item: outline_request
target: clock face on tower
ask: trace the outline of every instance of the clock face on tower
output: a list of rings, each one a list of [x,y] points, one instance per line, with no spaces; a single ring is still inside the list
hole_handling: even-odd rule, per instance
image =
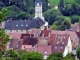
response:
[[[36,8],[36,12],[41,12],[41,10],[38,6],[38,8]]]

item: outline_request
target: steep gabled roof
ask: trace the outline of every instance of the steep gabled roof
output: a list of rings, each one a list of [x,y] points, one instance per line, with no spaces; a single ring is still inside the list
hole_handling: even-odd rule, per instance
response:
[[[50,36],[49,43],[51,45],[53,53],[54,52],[64,52],[65,47],[68,43],[68,42],[70,35],[68,34],[55,34],[57,35],[53,34]]]

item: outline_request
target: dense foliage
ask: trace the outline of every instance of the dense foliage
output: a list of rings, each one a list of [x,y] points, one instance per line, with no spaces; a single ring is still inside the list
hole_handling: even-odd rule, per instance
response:
[[[41,0],[42,2],[43,9],[43,13],[45,20],[46,21],[50,24],[48,25],[53,25],[54,26],[53,29],[57,30],[55,29],[61,30],[65,30],[65,26],[61,26],[63,21],[66,20],[70,20],[71,24],[70,22],[70,25],[75,23],[75,22],[79,22],[80,16],[80,1],[78,0],[56,0],[58,1],[54,0]],[[6,13],[7,15],[5,19],[5,20],[13,18],[11,19],[15,20],[21,20],[28,19],[30,17],[34,17],[35,13],[34,15],[35,11],[35,0],[19,0],[21,1],[17,0],[0,0],[0,10],[5,7],[6,8],[8,12]],[[71,27],[69,25],[69,28],[66,27],[66,29],[68,29]],[[55,6],[58,7],[56,10]]]
[[[79,59],[80,60],[80,47],[78,47],[76,51],[76,54]]]
[[[5,33],[4,29],[1,29],[0,27],[0,51],[5,49],[5,47],[6,43],[10,40],[9,36]],[[5,8],[1,10],[0,13],[0,25],[1,23],[6,16],[6,14],[7,10]]]
[[[8,12],[5,20],[11,18],[13,18],[13,20],[20,19],[28,19],[29,16],[32,17],[34,16],[35,10],[35,0],[19,0],[21,1],[17,0],[0,0],[0,10],[5,7],[7,8]],[[43,7],[43,12],[45,12],[48,8],[48,0],[42,0],[42,2],[44,9]]]

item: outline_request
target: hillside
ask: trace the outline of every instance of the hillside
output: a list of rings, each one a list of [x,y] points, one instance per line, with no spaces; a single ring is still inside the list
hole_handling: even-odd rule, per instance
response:
[[[61,0],[49,0],[49,4],[50,3],[53,5],[58,5],[60,1]],[[72,3],[76,0],[65,0],[65,3]]]

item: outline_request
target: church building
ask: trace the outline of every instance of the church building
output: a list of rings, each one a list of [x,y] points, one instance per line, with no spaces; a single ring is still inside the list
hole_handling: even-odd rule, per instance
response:
[[[42,14],[42,4],[41,0],[36,0],[35,3],[35,15],[34,19],[29,20],[31,19],[25,20],[11,20],[13,19],[6,21],[5,20],[4,27],[5,31],[8,32],[15,32],[26,33],[28,29],[29,30],[30,29],[39,27],[42,31],[46,25],[47,27],[48,25],[48,24],[45,20]]]
[[[43,26],[42,25],[40,29],[43,30],[45,26],[46,27],[47,27],[48,30],[48,22],[46,22],[44,16],[43,18],[42,9],[42,4],[41,0],[36,0],[35,5],[35,18],[38,17],[42,19],[45,23]]]

